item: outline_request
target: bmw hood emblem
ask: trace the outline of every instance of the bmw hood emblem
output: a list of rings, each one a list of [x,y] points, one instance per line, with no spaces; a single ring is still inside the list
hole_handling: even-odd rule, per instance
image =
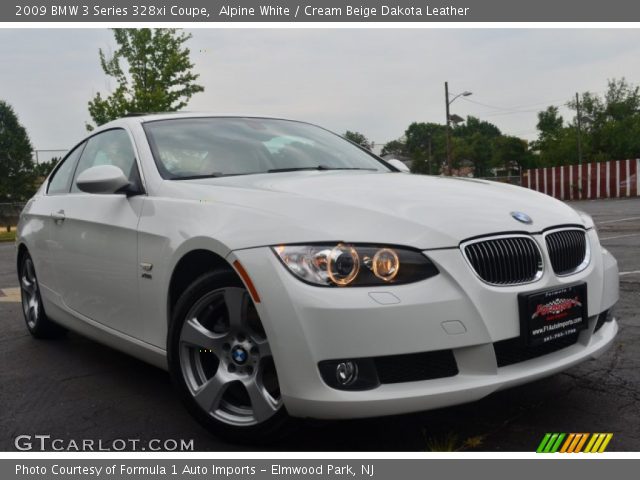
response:
[[[514,211],[510,213],[513,218],[518,221],[525,224],[532,224],[533,222],[532,218],[530,216],[523,212],[518,211]]]

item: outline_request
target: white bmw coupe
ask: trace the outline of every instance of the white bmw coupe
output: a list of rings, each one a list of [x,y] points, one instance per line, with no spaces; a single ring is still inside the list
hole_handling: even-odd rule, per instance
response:
[[[380,416],[425,410],[473,401],[498,390],[544,377],[601,354],[612,342],[619,328],[610,311],[618,299],[618,262],[600,245],[592,218],[552,198],[527,189],[482,180],[411,175],[327,130],[302,122],[268,118],[178,114],[126,117],[102,126],[70,151],[22,211],[17,236],[17,265],[27,328],[37,338],[56,336],[70,329],[168,370],[187,407],[199,421],[216,433],[234,439],[265,440],[288,429],[297,417],[332,419]]]

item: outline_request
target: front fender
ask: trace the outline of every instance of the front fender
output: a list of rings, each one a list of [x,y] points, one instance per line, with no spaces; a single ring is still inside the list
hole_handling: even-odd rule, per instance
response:
[[[619,271],[617,261],[609,251],[603,247],[601,247],[603,262],[603,290],[601,310],[605,310],[610,308],[619,300]]]

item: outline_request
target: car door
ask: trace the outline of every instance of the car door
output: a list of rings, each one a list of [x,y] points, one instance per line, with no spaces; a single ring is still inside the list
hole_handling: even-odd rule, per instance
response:
[[[128,133],[123,129],[112,129],[97,134],[89,138],[80,158],[71,183],[70,193],[57,199],[51,213],[55,222],[50,241],[58,292],[66,306],[85,317],[131,336],[139,337],[142,332],[139,324],[138,291],[137,227],[145,195],[129,196],[122,194],[91,194],[80,191],[76,184],[78,176],[87,169],[99,165],[113,165],[121,168],[131,183],[141,184],[135,149]]]
[[[35,265],[41,292],[46,300],[58,303],[57,292],[57,280],[52,260],[55,258],[55,252],[51,252],[50,235],[55,222],[51,215],[59,198],[69,192],[70,186],[78,160],[84,148],[84,142],[70,151],[56,167],[41,192],[33,197],[23,212],[21,220],[22,226],[22,234],[28,241],[28,247]]]

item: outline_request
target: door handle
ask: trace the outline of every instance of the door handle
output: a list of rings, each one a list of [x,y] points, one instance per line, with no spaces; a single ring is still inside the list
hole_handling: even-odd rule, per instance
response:
[[[60,210],[57,212],[53,212],[51,213],[51,217],[53,218],[56,223],[61,222],[63,222],[66,218],[64,210]]]

